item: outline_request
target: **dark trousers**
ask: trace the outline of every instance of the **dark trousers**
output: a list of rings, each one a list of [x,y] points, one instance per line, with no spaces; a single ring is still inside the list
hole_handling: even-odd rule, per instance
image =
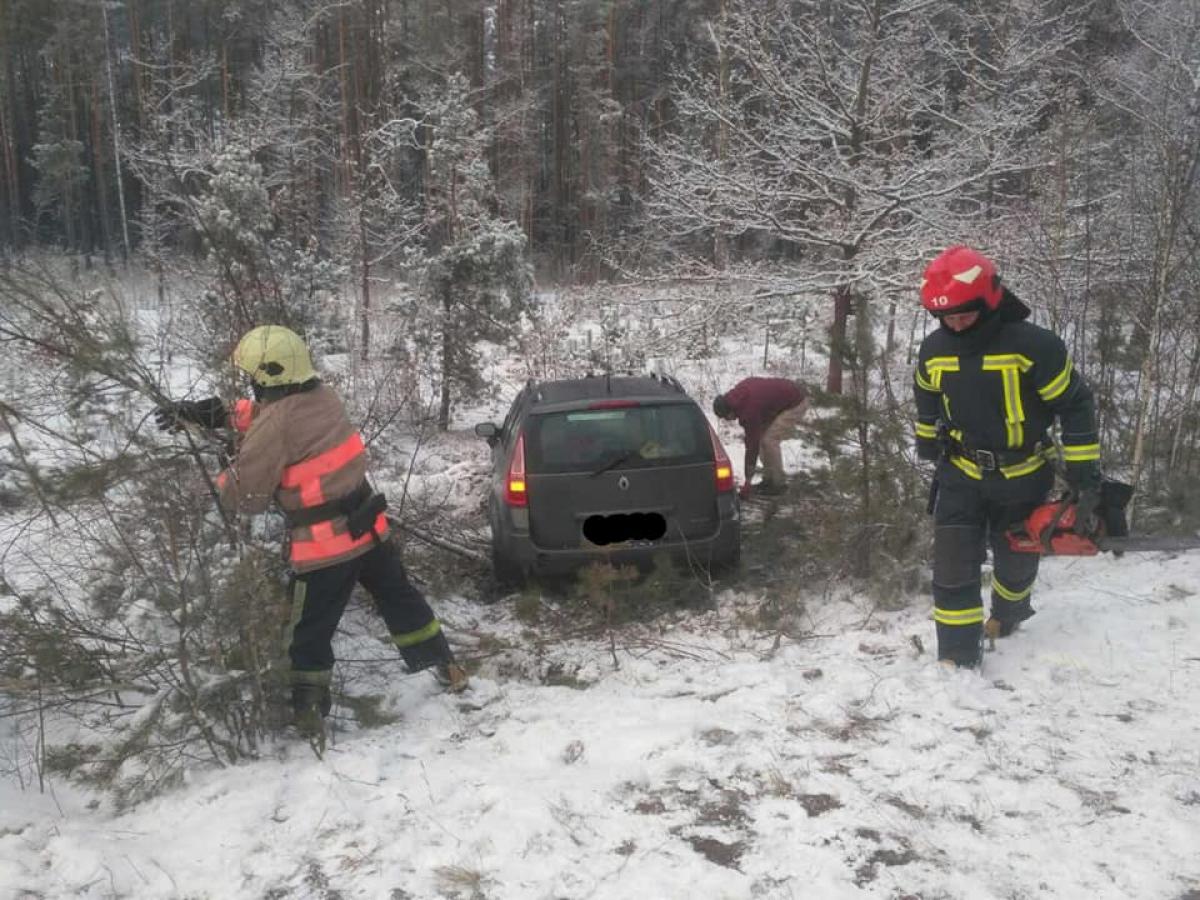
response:
[[[398,548],[388,540],[360,557],[296,576],[292,588],[293,607],[289,651],[293,686],[315,686],[327,711],[329,682],[334,661],[332,639],[355,584],[361,584],[371,595],[408,669],[417,671],[453,658],[439,623],[421,592],[408,579]]]
[[[937,473],[939,487],[935,512],[935,532],[933,578],[934,617],[938,636],[938,659],[950,659],[963,666],[978,665],[984,616],[981,594],[981,567],[990,543],[993,561],[992,616],[1009,626],[1032,616],[1031,596],[1040,558],[1038,554],[1013,552],[1004,535],[1009,528],[1025,519],[1044,499],[1054,480],[1049,464],[1030,474],[1008,480],[997,472],[986,472],[982,479],[972,479],[948,461],[940,462]]]

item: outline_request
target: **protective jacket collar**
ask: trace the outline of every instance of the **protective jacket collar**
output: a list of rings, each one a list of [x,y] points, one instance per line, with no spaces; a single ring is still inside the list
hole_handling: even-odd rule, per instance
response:
[[[976,355],[986,349],[1005,323],[1022,321],[1031,315],[1031,309],[1012,292],[1004,287],[1000,303],[995,310],[984,310],[974,326],[964,331],[956,332],[942,324],[943,331],[955,340],[963,355]]]

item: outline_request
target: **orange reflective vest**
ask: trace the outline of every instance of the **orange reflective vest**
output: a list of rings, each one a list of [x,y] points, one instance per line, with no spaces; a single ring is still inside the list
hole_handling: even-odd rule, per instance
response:
[[[311,389],[252,406],[250,427],[241,439],[235,463],[217,480],[223,508],[241,513],[259,513],[275,501],[286,515],[347,499],[365,483],[368,457],[360,435],[351,423],[338,396],[324,384]],[[302,517],[292,519],[290,557],[294,570],[303,573],[345,561],[370,551],[375,539],[370,532],[354,539],[349,533],[346,516],[333,507],[330,519],[309,524],[296,524]],[[387,535],[387,519],[382,513],[375,520],[375,532],[381,540]],[[242,418],[243,410],[236,408],[231,419]]]
[[[299,510],[322,505],[334,498],[327,497],[323,488],[323,479],[345,468],[365,452],[361,436],[356,432],[340,444],[316,456],[285,468],[279,487],[298,491],[300,501]],[[291,546],[291,559],[294,564],[308,564],[342,556],[356,549],[370,544],[374,539],[371,532],[355,539],[346,531],[339,533],[334,528],[335,519],[309,525],[310,538],[303,540],[293,539]],[[386,516],[380,513],[375,522],[374,531],[382,538],[387,532]]]
[[[239,433],[244,434],[249,431],[256,409],[255,401],[245,398],[240,398],[234,404],[233,411],[230,417],[233,426]]]

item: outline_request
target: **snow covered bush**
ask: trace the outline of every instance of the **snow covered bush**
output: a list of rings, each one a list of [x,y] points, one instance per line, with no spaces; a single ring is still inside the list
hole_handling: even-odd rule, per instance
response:
[[[42,774],[52,769],[113,788],[117,796],[131,801],[150,795],[198,761],[224,766],[256,753],[279,723],[272,700],[273,671],[282,654],[283,566],[277,549],[281,529],[252,532],[216,512],[210,478],[217,465],[216,447],[190,432],[166,437],[155,430],[149,412],[162,396],[142,355],[138,334],[124,307],[112,296],[67,286],[50,272],[9,272],[0,277],[8,301],[0,315],[10,361],[29,375],[14,379],[4,413],[16,446],[14,471],[6,479],[18,507],[5,518],[6,547],[0,567],[0,696],[31,751],[26,763]]]

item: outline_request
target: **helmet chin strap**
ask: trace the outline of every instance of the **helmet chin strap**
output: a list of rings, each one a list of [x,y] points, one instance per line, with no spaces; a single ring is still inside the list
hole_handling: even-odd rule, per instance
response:
[[[302,383],[268,386],[261,385],[256,381],[252,381],[252,389],[255,401],[261,403],[269,403],[293,394],[307,392],[316,388],[320,383],[320,379],[315,376]]]

